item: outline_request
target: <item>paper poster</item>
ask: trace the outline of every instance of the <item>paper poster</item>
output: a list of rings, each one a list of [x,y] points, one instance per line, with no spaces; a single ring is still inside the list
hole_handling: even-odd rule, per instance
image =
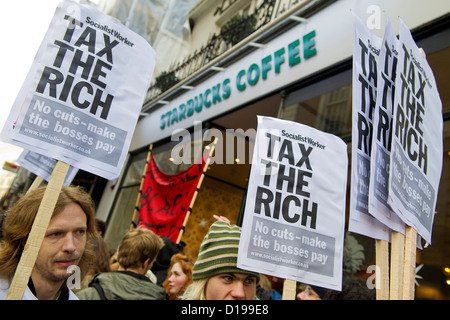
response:
[[[341,291],[345,216],[345,206],[348,163],[347,146],[341,139],[335,136],[295,122],[258,116],[258,125],[253,156],[238,256],[238,267],[244,269],[302,282]]]
[[[48,157],[28,150],[24,150],[21,154],[17,160],[17,163],[27,170],[38,176],[42,178],[48,182],[50,178],[56,163],[54,159]],[[74,178],[78,172],[78,168],[70,166],[65,178],[63,185],[67,186],[71,184]]]
[[[393,126],[392,147],[390,157],[391,166],[389,184],[389,196],[388,203],[403,221],[417,230],[418,234],[424,238],[428,244],[431,244],[431,236],[443,159],[443,128],[442,105],[433,73],[423,52],[421,52],[415,43],[407,26],[400,20],[399,54],[397,70],[396,90],[393,119]]]
[[[369,192],[371,161],[371,155],[373,132],[373,121],[377,97],[378,69],[377,65],[380,53],[381,39],[372,33],[370,29],[353,13],[354,25],[353,79],[352,94],[353,105],[352,112],[352,137],[351,180],[349,231],[361,234],[376,239],[390,241],[390,229],[369,214]]]
[[[390,157],[392,138],[392,121],[393,107],[395,95],[395,87],[398,58],[398,40],[396,35],[388,18],[386,18],[386,25],[378,59],[378,68],[377,95],[375,109],[373,115],[373,133],[370,166],[369,203],[369,213],[374,217],[392,230],[405,234],[405,224],[390,207],[388,204],[390,161]]]
[[[117,20],[98,11],[92,7],[67,0],[59,4],[57,8],[27,76],[13,105],[9,116],[2,131],[2,137],[5,141],[64,162],[76,167],[111,180],[118,176],[123,165],[154,67],[155,53],[149,44],[140,36],[127,28]]]

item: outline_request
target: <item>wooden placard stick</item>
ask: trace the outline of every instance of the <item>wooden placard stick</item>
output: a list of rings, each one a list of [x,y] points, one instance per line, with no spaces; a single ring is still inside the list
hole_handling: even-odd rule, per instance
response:
[[[391,262],[390,285],[390,300],[398,300],[402,299],[402,285],[403,279],[404,257],[404,251],[405,237],[401,232],[391,231]]]
[[[282,301],[283,300],[294,300],[296,299],[296,295],[297,283],[295,280],[285,279],[283,285]]]
[[[404,264],[403,275],[402,300],[414,300],[415,278],[416,255],[417,241],[417,231],[413,227],[407,226],[405,233],[405,251]]]
[[[417,239],[417,231],[413,227],[406,225],[405,236],[404,261],[403,276],[402,295],[402,299],[407,300],[414,300],[415,272],[416,261]],[[426,54],[422,47],[418,49],[426,58]]]
[[[403,278],[402,295],[402,299],[407,300],[414,300],[415,282],[416,251],[417,249],[417,231],[412,227],[407,225],[405,232],[405,244]],[[426,54],[422,47],[418,49],[426,58]]]
[[[27,286],[31,272],[35,264],[39,250],[46,232],[62,187],[69,168],[68,164],[61,161],[57,161],[49,181],[34,221],[14,276],[6,297],[7,300],[18,300],[22,299],[23,294]]]
[[[140,187],[135,206],[134,213],[133,211],[132,221],[130,225],[130,231],[134,229],[133,228],[137,226],[137,224],[135,221],[136,217],[138,214],[140,206],[140,201],[142,193],[142,190],[149,162],[150,161],[152,152],[153,144],[150,144],[149,149],[147,156],[146,163],[145,162],[143,173],[141,179]]]
[[[27,193],[33,190],[38,188],[41,184],[43,182],[43,178],[39,176],[36,176],[36,177],[31,185],[27,191]]]
[[[202,184],[204,177],[204,175],[207,170],[211,160],[211,156],[213,155],[215,148],[216,145],[218,141],[218,138],[215,138],[214,142],[212,144],[209,155],[207,159],[201,176],[197,184],[196,189],[196,190],[190,203],[190,205],[187,213],[183,222],[183,227],[180,231],[176,242],[177,244],[180,243],[182,236],[184,233],[184,229],[186,225],[188,220],[194,204],[200,188]]]
[[[384,240],[376,240],[375,244],[376,246],[376,291],[376,300],[389,300],[389,253],[388,242]]]

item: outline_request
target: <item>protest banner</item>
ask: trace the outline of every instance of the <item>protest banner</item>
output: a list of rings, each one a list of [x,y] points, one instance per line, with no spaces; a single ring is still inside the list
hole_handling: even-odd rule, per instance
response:
[[[174,243],[178,243],[181,237],[185,225],[188,218],[200,186],[203,180],[203,174],[209,163],[210,156],[214,149],[212,147],[202,158],[198,163],[194,164],[185,171],[175,175],[166,174],[159,169],[153,155],[151,155],[143,181],[139,205],[139,217],[138,224],[150,229],[159,235],[170,238]]]
[[[155,57],[154,51],[144,39],[124,26],[117,20],[104,14],[89,6],[66,0],[58,5],[48,30],[40,46],[33,63],[15,101],[1,134],[5,141],[58,160],[52,173],[23,252],[7,295],[7,299],[21,299],[37,257],[41,244],[70,165],[103,177],[112,180],[118,176],[128,151],[129,145],[153,71]]]
[[[48,182],[50,178],[52,172],[56,163],[56,160],[29,150],[24,150],[21,154],[17,160],[17,163],[27,170],[31,172],[37,176],[41,177]],[[70,185],[78,171],[78,168],[71,166],[70,167],[64,181],[63,185]]]
[[[378,74],[378,58],[380,54],[381,39],[372,33],[370,29],[353,12],[354,30],[353,67],[353,77],[352,98],[353,102],[352,117],[352,134],[351,181],[349,231],[357,233],[380,240],[390,241],[390,229],[379,221],[369,213],[369,193],[373,128],[373,120],[377,96]]]
[[[258,116],[258,124],[243,221],[241,238],[239,246],[238,264],[240,268],[341,291],[346,190],[348,161],[346,144],[338,137],[298,123],[267,117]]]
[[[110,180],[115,179],[120,174],[154,68],[155,54],[148,42],[113,18],[104,14],[89,6],[67,0],[59,4],[24,82],[17,96],[1,134],[4,141],[67,163]]]
[[[416,45],[407,26],[400,18],[399,56],[398,60],[393,123],[392,148],[390,155],[391,171],[389,178],[389,194],[388,203],[396,214],[408,225],[416,229],[419,235],[424,238],[427,244],[431,244],[431,236],[438,190],[442,168],[443,136],[442,103],[440,99],[433,73],[424,55]]]

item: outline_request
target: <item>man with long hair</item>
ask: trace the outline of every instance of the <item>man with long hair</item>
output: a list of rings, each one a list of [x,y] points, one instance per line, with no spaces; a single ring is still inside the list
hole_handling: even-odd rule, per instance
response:
[[[95,221],[95,208],[91,197],[80,187],[70,187],[62,187],[42,243],[26,289],[23,295],[22,300],[51,300],[62,299],[76,300],[77,298],[68,287],[67,281],[74,271],[78,273],[81,280],[90,268],[95,256],[89,245],[89,239],[97,237]],[[29,192],[24,196],[7,212],[2,226],[4,239],[0,246],[0,299],[5,299],[21,257],[26,242],[47,187],[41,187]]]

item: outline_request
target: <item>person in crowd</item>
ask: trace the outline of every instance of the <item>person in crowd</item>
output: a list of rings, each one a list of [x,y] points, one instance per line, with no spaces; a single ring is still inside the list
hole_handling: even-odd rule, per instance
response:
[[[117,271],[119,269],[118,256],[118,250],[116,250],[112,255],[111,253],[110,260],[110,270],[113,271]]]
[[[259,300],[282,300],[282,296],[275,290],[272,288],[272,284],[268,277],[266,275],[260,274],[260,280],[258,285],[257,286],[257,296]]]
[[[153,266],[150,271],[151,271],[156,279],[156,283],[161,286],[162,286],[167,277],[169,268],[171,263],[171,259],[173,255],[179,252],[178,246],[169,238],[164,236],[160,236],[163,241],[165,245],[160,251]]]
[[[141,227],[139,227],[126,233],[120,242],[117,255],[119,267],[117,271],[96,274],[92,280],[89,287],[76,293],[80,300],[163,300],[167,299],[167,295],[163,287],[153,284],[146,275],[147,271],[151,268],[159,252],[164,245],[163,240],[151,230]]]
[[[366,280],[362,278],[355,275],[349,276],[344,276],[342,283],[342,291],[328,290],[324,296],[324,300],[376,300],[376,290],[369,288],[366,283]]]
[[[72,274],[83,278],[96,256],[90,246],[90,240],[97,237],[95,222],[95,211],[94,204],[90,196],[80,187],[62,187],[46,231],[26,288],[22,297],[23,300],[76,300],[77,298],[68,285],[68,281]],[[0,247],[0,299],[5,299],[12,281],[44,194],[47,187],[41,187],[29,192],[19,200],[15,204],[7,213],[3,224],[4,240]]]
[[[168,294],[170,300],[177,300],[179,295],[183,294],[187,286],[192,283],[192,271],[195,260],[192,258],[180,253],[179,253],[172,256],[170,265],[168,270],[168,274],[166,279],[163,283],[164,288]]]
[[[171,258],[174,254],[179,252],[179,247],[169,238],[164,236],[160,236],[164,243],[164,245],[159,252],[157,257],[151,268],[147,271],[146,276],[154,283],[160,286],[162,286],[167,276]],[[113,252],[110,258],[110,268],[112,272],[118,270],[119,266],[117,258],[118,254],[117,250]]]
[[[376,300],[376,291],[368,288],[365,280],[361,278],[354,275],[349,276],[344,276],[342,283],[342,291],[337,291],[318,287],[306,286],[305,290],[297,294],[297,299],[300,300]]]
[[[197,260],[194,265],[193,270],[193,283],[189,285],[180,299],[185,300],[252,300],[256,298],[256,287],[259,280],[259,274],[257,273],[237,268],[237,262],[239,241],[241,233],[241,228],[235,225],[230,224],[224,219],[216,219],[217,221],[212,224],[200,246]]]
[[[103,238],[99,237],[91,240],[92,242],[94,253],[95,251],[96,258],[91,267],[86,274],[82,280],[79,288],[74,288],[72,291],[76,293],[88,287],[89,284],[95,275],[102,272],[111,272],[110,261],[110,255],[108,247],[106,243]]]
[[[99,236],[103,238],[105,234],[106,230],[106,223],[103,221],[99,219],[96,219],[96,225],[97,231],[99,235]]]
[[[306,285],[304,290],[303,290],[297,294],[297,299],[300,300],[322,300],[321,294],[322,296],[327,292],[324,289],[320,291],[320,294],[316,292],[316,290],[319,291],[318,289],[314,290],[310,285]]]

